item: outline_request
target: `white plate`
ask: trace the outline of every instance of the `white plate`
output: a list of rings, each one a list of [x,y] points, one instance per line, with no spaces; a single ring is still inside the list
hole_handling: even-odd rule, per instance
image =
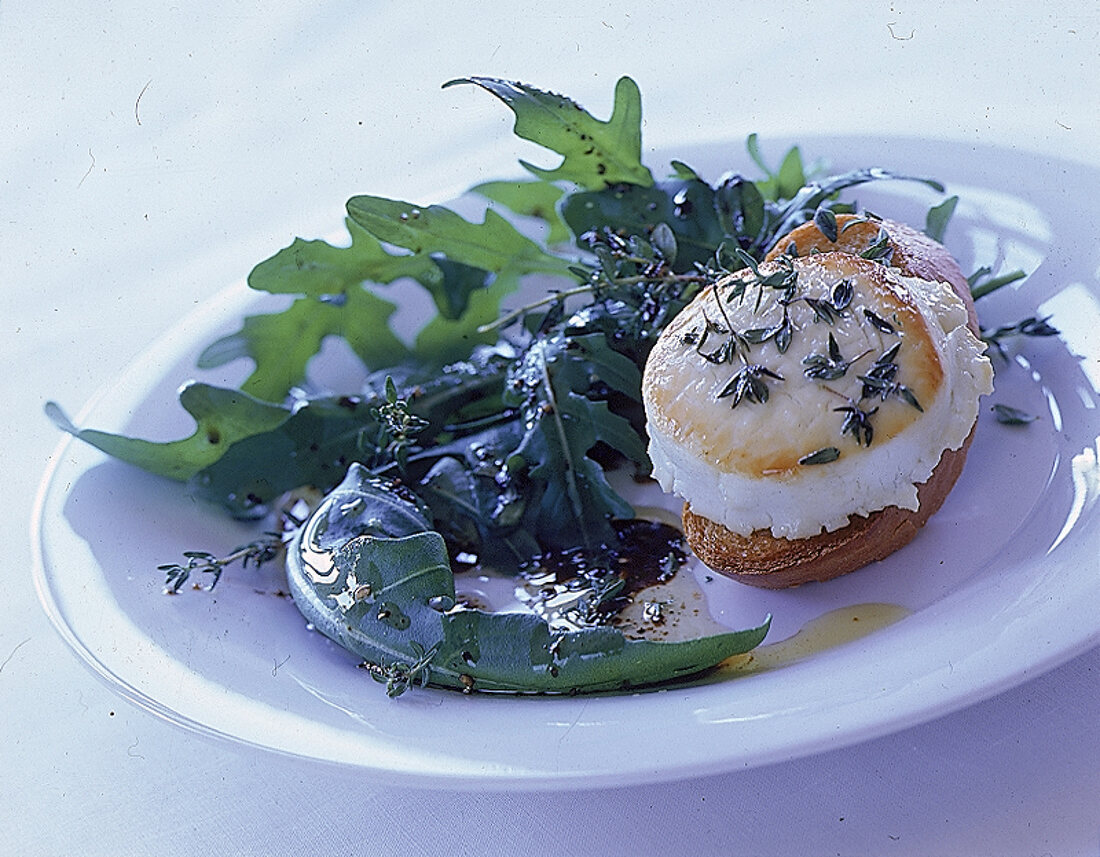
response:
[[[390,701],[348,655],[309,629],[280,589],[280,569],[231,570],[215,590],[164,597],[158,566],[193,548],[225,551],[255,536],[253,530],[191,500],[178,487],[107,459],[82,443],[63,442],[42,487],[37,517],[37,583],[43,603],[60,632],[88,665],[131,701],[176,724],[281,753],[351,765],[400,783],[497,788],[620,785],[710,774],[792,758],[880,735],[959,708],[1033,676],[1094,644],[1100,636],[1100,549],[1098,439],[1100,435],[1100,290],[1091,224],[1085,220],[1100,172],[1084,165],[1046,162],[1012,151],[900,139],[833,138],[803,141],[804,152],[831,157],[836,168],[876,163],[913,174],[935,175],[963,198],[947,238],[966,270],[990,261],[1035,272],[1023,290],[1005,289],[978,306],[987,325],[1014,322],[1033,312],[1052,315],[1064,338],[1023,342],[1026,359],[997,363],[997,400],[1042,415],[1028,429],[1002,427],[984,412],[964,476],[944,507],[913,544],[876,566],[823,585],[771,593],[701,576],[719,621],[741,628],[774,614],[773,630],[753,669],[697,686],[625,696],[516,699],[419,690]],[[174,388],[193,372],[194,349],[233,324],[254,297],[237,285],[219,303],[186,321],[79,416],[80,424],[168,439],[192,429],[174,401]],[[855,193],[873,211],[918,223],[936,196],[913,184],[888,184]],[[724,143],[675,153],[713,180],[741,147]]]

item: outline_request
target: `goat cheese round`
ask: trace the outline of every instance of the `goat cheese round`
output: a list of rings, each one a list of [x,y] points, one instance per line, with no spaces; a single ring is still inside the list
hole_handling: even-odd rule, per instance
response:
[[[944,451],[961,447],[977,419],[979,397],[992,391],[992,369],[982,343],[967,326],[967,308],[948,284],[904,276],[881,264],[843,252],[828,252],[800,258],[782,258],[727,276],[702,291],[662,333],[647,362],[642,387],[655,477],[665,490],[685,498],[693,511],[743,536],[766,528],[776,537],[805,538],[846,526],[853,515],[864,515],[891,506],[917,510],[917,485],[928,479]]]

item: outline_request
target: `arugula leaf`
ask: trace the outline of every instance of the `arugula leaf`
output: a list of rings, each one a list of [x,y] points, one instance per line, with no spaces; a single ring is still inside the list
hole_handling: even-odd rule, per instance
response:
[[[652,173],[641,163],[641,97],[636,83],[628,77],[621,77],[616,85],[613,111],[609,121],[597,120],[575,102],[564,96],[543,91],[522,83],[486,77],[472,77],[449,81],[444,87],[468,83],[480,86],[506,104],[515,114],[514,132],[520,137],[541,145],[563,156],[563,162],[555,169],[544,169],[521,160],[526,169],[546,181],[568,181],[586,189],[596,190],[619,183],[648,186],[653,183]]]
[[[557,205],[566,193],[556,185],[541,180],[507,181],[502,180],[482,183],[471,188],[471,192],[479,194],[490,200],[501,204],[517,214],[536,218],[546,222],[549,228],[546,239],[548,245],[562,244],[570,240],[572,235],[557,211]]]
[[[326,336],[342,336],[369,370],[413,358],[428,362],[455,359],[468,353],[472,344],[487,338],[470,335],[471,324],[444,323],[461,319],[474,296],[486,289],[488,274],[483,270],[429,254],[390,254],[375,237],[350,218],[345,221],[352,240],[348,247],[337,247],[320,240],[307,241],[300,238],[254,268],[247,279],[251,288],[275,294],[301,295],[286,311],[246,317],[241,329],[210,344],[199,356],[198,368],[213,368],[242,357],[252,359],[256,368],[242,385],[242,390],[262,400],[281,401],[294,386],[305,379],[309,360],[319,351]],[[396,306],[369,290],[365,283],[387,284],[404,279],[415,281],[431,293],[442,320],[411,350],[393,333],[388,324]],[[479,318],[499,311],[499,300],[506,291],[497,288],[491,301],[479,296]]]
[[[554,631],[536,615],[455,608],[456,594],[445,543],[420,509],[358,467],[351,467],[342,485],[325,500],[288,550],[288,582],[297,606],[316,628],[365,660],[365,667],[396,696],[412,684],[430,684],[460,690],[563,693],[621,690],[691,677],[759,644],[767,632],[768,621],[756,628],[673,643],[628,639],[612,627],[598,627],[571,632]]]
[[[925,234],[935,241],[942,243],[947,227],[955,211],[959,200],[958,196],[950,196],[929,210],[926,216]]]
[[[379,397],[361,398],[340,397],[311,399],[287,411],[287,419],[270,430],[248,434],[227,447],[219,458],[192,476],[188,486],[192,494],[201,499],[221,504],[233,517],[245,519],[261,517],[269,511],[270,505],[286,492],[306,485],[326,492],[340,481],[349,465],[354,462],[373,463],[376,451],[368,441],[378,434],[378,423],[373,411],[380,402]]]
[[[543,273],[572,276],[569,261],[548,253],[539,245],[523,235],[505,219],[491,209],[486,211],[483,223],[478,224],[468,221],[452,210],[440,205],[421,207],[401,201],[360,194],[348,200],[347,207],[350,218],[381,240],[411,250],[416,254],[442,254],[452,261],[494,272]]]
[[[449,542],[477,555],[483,565],[501,568],[518,568],[540,554],[542,549],[530,528],[524,526],[528,497],[503,464],[489,464],[471,459],[469,447],[464,452],[464,460],[449,456],[439,459],[415,489],[432,510],[435,529],[443,534]]]
[[[241,440],[259,434],[277,431],[289,419],[290,413],[287,409],[258,400],[239,391],[192,383],[180,392],[179,399],[182,406],[196,421],[196,431],[189,437],[166,443],[162,443],[76,427],[55,402],[46,403],[46,412],[59,428],[114,457],[135,465],[155,474],[177,480],[187,480],[222,457],[225,451]]]
[[[799,147],[791,147],[783,157],[778,171],[774,172],[767,166],[760,149],[758,135],[754,133],[747,138],[746,148],[752,160],[765,174],[766,178],[755,183],[762,196],[769,201],[792,198],[799,190],[807,184],[807,176]]]
[[[396,309],[396,305],[360,288],[348,292],[338,301],[318,301],[311,298],[300,298],[282,312],[245,317],[241,329],[208,345],[198,357],[198,368],[213,368],[245,356],[255,362],[254,370],[241,386],[241,390],[259,399],[281,401],[292,387],[305,379],[308,362],[320,349],[327,336],[342,336],[369,369],[396,364],[410,357],[410,349],[391,332],[387,322]]]
[[[366,282],[389,283],[403,277],[410,277],[429,287],[442,281],[442,274],[433,260],[427,256],[388,253],[380,241],[349,217],[344,220],[352,241],[347,247],[334,246],[323,240],[306,240],[298,238],[271,257],[255,266],[248,276],[248,285],[255,290],[276,294],[294,294],[317,298],[347,294]]]
[[[633,509],[608,484],[602,466],[588,454],[601,442],[645,468],[649,468],[644,442],[627,419],[610,411],[606,401],[594,401],[585,395],[596,377],[608,384],[623,383],[631,399],[640,395],[640,375],[637,367],[624,368],[625,358],[604,347],[601,352],[592,346],[602,333],[589,338],[557,337],[535,341],[509,375],[504,402],[521,408],[524,435],[512,454],[529,464],[528,475],[536,485],[531,511],[534,531],[553,548],[576,544],[578,533],[586,546],[614,542],[615,536],[608,519],[632,517]],[[589,358],[601,353],[602,365]]]
[[[698,179],[679,179],[645,187],[626,185],[595,191],[574,193],[567,198],[562,207],[562,216],[576,235],[606,227],[632,235],[650,236],[662,222],[673,231],[677,248],[675,269],[681,271],[690,270],[696,262],[705,263],[712,260],[715,250],[725,237],[716,209],[715,194],[710,186]]]

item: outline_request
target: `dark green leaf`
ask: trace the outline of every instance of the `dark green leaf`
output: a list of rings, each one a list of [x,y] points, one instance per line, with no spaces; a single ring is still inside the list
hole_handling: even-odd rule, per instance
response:
[[[1038,417],[1029,413],[1011,406],[1000,404],[994,404],[991,408],[995,415],[997,422],[1002,424],[1015,426],[1026,425],[1038,419]]]
[[[733,176],[722,181],[715,191],[715,206],[718,213],[721,227],[725,234],[748,246],[758,246],[762,239],[766,222],[765,198],[756,184],[739,176]]]
[[[934,240],[942,243],[947,227],[955,211],[958,201],[958,196],[951,196],[929,210],[926,217],[925,234]]]
[[[514,130],[517,135],[547,148],[563,156],[563,162],[555,169],[540,168],[524,162],[524,167],[546,181],[568,181],[587,189],[599,189],[613,184],[626,183],[647,186],[653,183],[652,174],[641,162],[641,99],[637,85],[628,77],[621,78],[616,85],[613,111],[609,121],[597,120],[572,100],[563,96],[543,91],[522,83],[484,77],[472,77],[448,82],[445,86],[468,83],[480,86],[504,102],[515,114]]]
[[[375,452],[367,441],[378,429],[372,412],[380,400],[340,399],[312,399],[290,412],[281,424],[267,431],[253,433],[228,446],[220,457],[191,477],[189,488],[197,497],[223,505],[234,517],[247,518],[261,516],[277,498],[286,492],[304,486],[314,486],[325,492],[338,483],[351,462],[365,460]]]
[[[182,390],[179,397],[181,405],[196,421],[196,431],[186,438],[167,442],[158,442],[128,437],[91,429],[78,429],[55,403],[47,403],[46,412],[58,427],[110,455],[158,475],[177,480],[186,480],[218,461],[227,450],[243,439],[279,430],[291,416],[287,409],[260,401],[241,392],[202,384],[190,384]]]
[[[673,643],[628,640],[614,628],[598,627],[572,632],[552,632],[546,622],[535,615],[449,608],[457,599],[445,544],[419,508],[372,481],[360,468],[353,468],[340,488],[328,497],[288,550],[288,580],[296,605],[316,628],[364,659],[368,670],[399,693],[410,669],[427,669],[423,679],[434,685],[459,690],[565,693],[617,690],[688,678],[762,642],[769,623],[753,629]]]
[[[579,235],[606,227],[629,235],[648,236],[661,224],[670,229],[676,240],[676,271],[688,270],[696,263],[707,263],[726,236],[716,214],[714,191],[704,182],[689,179],[663,182],[651,187],[623,185],[596,192],[572,193],[563,204],[562,215],[575,234]]]
[[[526,180],[524,181],[491,181],[474,186],[471,191],[503,205],[517,214],[537,218],[547,223],[549,228],[546,243],[552,245],[570,241],[571,234],[557,211],[557,205],[565,193],[562,189],[551,183],[539,180]]]

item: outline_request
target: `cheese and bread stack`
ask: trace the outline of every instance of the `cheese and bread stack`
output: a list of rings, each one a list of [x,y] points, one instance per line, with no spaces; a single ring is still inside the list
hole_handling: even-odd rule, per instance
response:
[[[967,281],[943,246],[903,224],[838,214],[836,235],[828,237],[810,222],[779,240],[765,261],[724,277],[703,290],[664,331],[646,364],[643,386],[654,475],[665,490],[684,498],[684,535],[697,556],[712,569],[752,585],[777,588],[830,579],[883,558],[909,542],[943,502],[961,473],[978,413],[978,399],[992,391],[992,368],[983,351]]]

